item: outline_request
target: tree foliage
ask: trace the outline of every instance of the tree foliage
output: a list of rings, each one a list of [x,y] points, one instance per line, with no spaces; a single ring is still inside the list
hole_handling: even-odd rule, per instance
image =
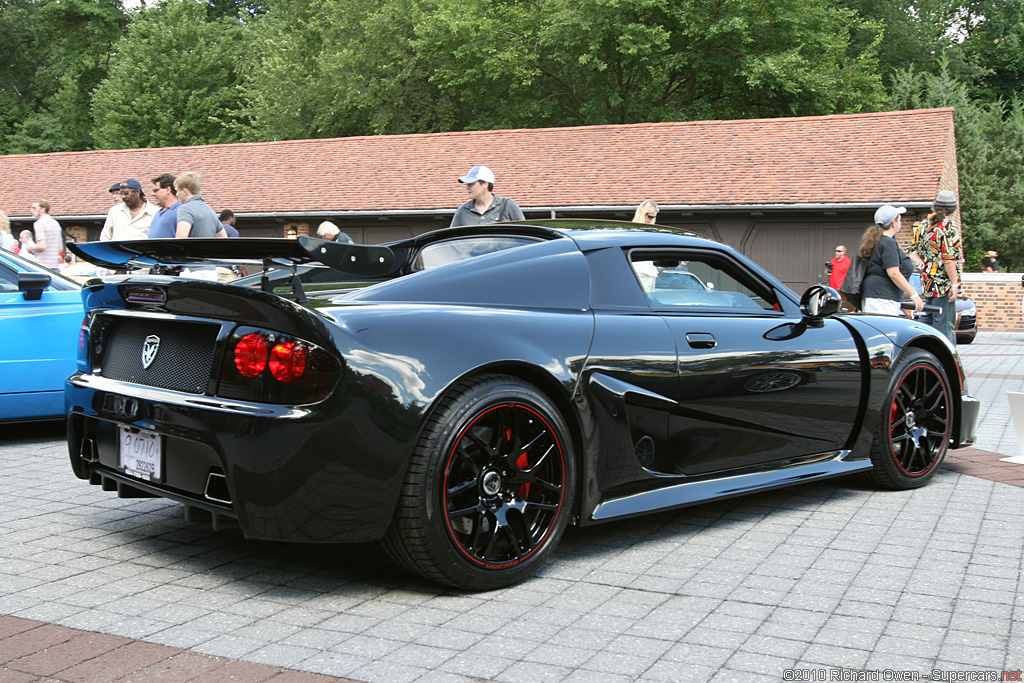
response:
[[[986,249],[998,250],[1003,267],[1024,266],[1024,225],[1019,218],[1024,215],[1024,179],[1020,173],[1024,159],[1024,98],[1015,97],[1009,101],[979,102],[970,97],[971,87],[951,75],[947,63],[943,61],[937,74],[908,70],[895,73],[892,107],[898,109],[949,106],[955,107],[955,123],[960,184],[961,218],[965,247],[971,255],[968,261],[969,269],[980,270],[980,256]]]
[[[270,138],[301,131],[314,135],[342,135],[357,130],[376,133],[789,115],[860,111],[881,105],[883,100],[873,41],[854,49],[851,35],[871,24],[828,0],[537,0],[531,3],[505,0],[469,5],[459,0],[387,0],[383,3],[336,0],[282,0],[259,27],[261,57],[246,85],[254,106],[254,136]]]
[[[0,72],[0,152],[11,153],[56,151],[89,148],[92,144],[92,121],[88,113],[93,90],[106,73],[111,46],[122,34],[128,19],[117,0],[0,0],[0,60],[4,67]]]
[[[96,145],[101,148],[123,148],[205,144],[237,141],[242,123],[243,94],[238,82],[238,72],[246,57],[248,49],[244,26],[235,19],[229,17],[207,20],[206,8],[190,0],[169,0],[163,4],[146,10],[132,23],[126,36],[117,43],[109,76],[96,88],[92,102]]]

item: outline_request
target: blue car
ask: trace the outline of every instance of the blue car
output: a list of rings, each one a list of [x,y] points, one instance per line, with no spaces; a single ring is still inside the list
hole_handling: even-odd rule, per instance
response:
[[[0,422],[14,422],[34,420],[62,419],[65,415],[63,389],[66,378],[75,370],[79,333],[83,318],[83,305],[80,284],[34,262],[0,248],[0,332],[3,342],[0,346]]]

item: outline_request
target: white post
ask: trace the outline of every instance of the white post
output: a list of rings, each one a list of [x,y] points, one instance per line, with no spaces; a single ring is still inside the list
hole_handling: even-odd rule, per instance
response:
[[[1024,393],[1020,392],[1007,392],[1008,399],[1011,417],[1015,430],[1019,446],[1020,446],[1022,455],[1024,455]]]

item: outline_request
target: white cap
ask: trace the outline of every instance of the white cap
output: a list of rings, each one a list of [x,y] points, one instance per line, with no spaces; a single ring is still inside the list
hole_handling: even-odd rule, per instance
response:
[[[495,181],[494,173],[486,166],[479,165],[471,168],[467,175],[459,178],[458,182],[468,184],[480,181],[485,181],[491,183]]]
[[[908,210],[904,207],[896,207],[888,204],[880,207],[874,214],[874,223],[887,228],[900,215],[905,213]]]

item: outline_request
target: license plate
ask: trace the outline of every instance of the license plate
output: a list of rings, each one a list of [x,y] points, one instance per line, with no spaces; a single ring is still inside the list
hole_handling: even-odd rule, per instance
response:
[[[121,469],[128,475],[148,481],[159,482],[162,476],[162,452],[160,435],[152,432],[134,430],[119,425],[119,461]]]

